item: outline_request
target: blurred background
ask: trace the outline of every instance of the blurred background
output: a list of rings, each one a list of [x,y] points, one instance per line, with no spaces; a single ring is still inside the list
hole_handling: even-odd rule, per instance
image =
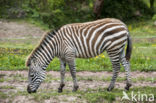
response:
[[[125,22],[131,21],[136,20],[134,21],[151,19],[155,20],[156,19],[155,12],[155,4],[156,6],[155,0],[73,0],[23,0],[1,0],[0,3],[0,18],[13,19],[31,19],[35,21],[33,22],[39,22],[45,24],[49,28],[53,28],[64,25],[65,24],[76,22],[82,22],[94,20],[99,18],[103,18],[110,17],[117,18]]]

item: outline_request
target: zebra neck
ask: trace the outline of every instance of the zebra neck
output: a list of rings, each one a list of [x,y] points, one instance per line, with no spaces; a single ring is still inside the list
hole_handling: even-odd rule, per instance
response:
[[[51,39],[47,39],[46,36],[44,39],[36,50],[35,55],[35,57],[39,62],[42,66],[47,67],[51,61],[52,61],[54,57],[59,55],[60,54],[59,51],[59,46],[60,42],[59,44],[56,40],[56,38]]]

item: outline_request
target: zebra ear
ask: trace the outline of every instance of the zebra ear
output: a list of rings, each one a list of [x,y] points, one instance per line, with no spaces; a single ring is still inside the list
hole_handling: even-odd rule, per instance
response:
[[[26,62],[26,66],[29,67],[31,63],[31,60],[29,60]]]
[[[29,62],[31,61],[27,62],[27,66],[30,66],[31,63]]]
[[[34,61],[32,57],[28,59],[26,63],[27,68],[28,67],[32,64],[30,63],[34,63],[32,62]]]

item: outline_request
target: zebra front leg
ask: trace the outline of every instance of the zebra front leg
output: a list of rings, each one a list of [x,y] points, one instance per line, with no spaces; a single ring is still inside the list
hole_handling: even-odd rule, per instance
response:
[[[72,89],[73,92],[77,91],[77,90],[79,87],[77,82],[76,73],[75,60],[71,61],[68,63],[71,75],[73,79],[73,91]]]
[[[108,88],[107,87],[107,91],[111,91],[114,87],[116,79],[120,70],[120,66],[119,57],[118,55],[109,55],[112,63],[113,73],[112,79],[110,84]]]
[[[58,89],[58,91],[60,94],[63,90],[63,88],[65,85],[64,81],[65,75],[66,63],[62,60],[60,58],[60,69],[61,81],[60,85]]]

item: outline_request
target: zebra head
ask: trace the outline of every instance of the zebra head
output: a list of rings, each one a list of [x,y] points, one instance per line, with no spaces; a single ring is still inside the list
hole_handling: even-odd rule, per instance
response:
[[[28,79],[28,84],[27,89],[28,93],[35,93],[39,87],[42,81],[44,80],[45,76],[45,70],[42,69],[42,65],[41,67],[38,62],[36,60],[32,59],[27,63],[28,68],[29,66]]]

